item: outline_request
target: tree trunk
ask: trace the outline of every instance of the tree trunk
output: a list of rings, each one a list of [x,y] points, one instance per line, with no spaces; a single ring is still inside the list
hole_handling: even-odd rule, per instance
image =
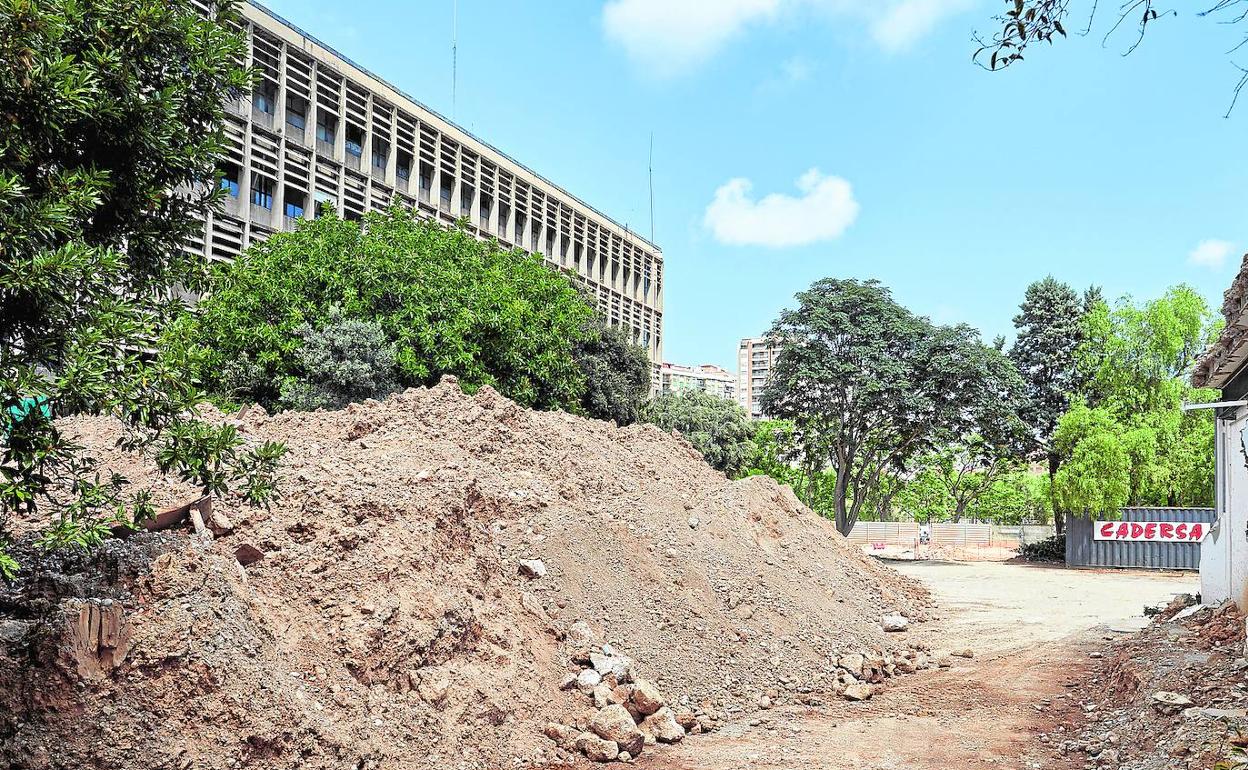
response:
[[[850,519],[850,512],[846,501],[849,477],[849,469],[842,464],[836,468],[836,479],[834,491],[835,522],[838,530],[843,536],[848,536],[854,524]]]
[[[1064,531],[1064,514],[1058,507],[1053,492],[1054,480],[1060,464],[1060,458],[1055,454],[1048,455],[1049,475],[1049,494],[1053,512],[1054,526],[1056,535],[1061,535]]]

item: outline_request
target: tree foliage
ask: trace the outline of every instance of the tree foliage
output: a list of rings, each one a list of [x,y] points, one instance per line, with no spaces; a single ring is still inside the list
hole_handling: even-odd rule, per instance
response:
[[[1213,504],[1213,415],[1207,411],[1182,412],[1183,402],[1216,400],[1216,392],[1191,389],[1186,377],[1195,359],[1221,328],[1200,294],[1183,284],[1167,291],[1162,297],[1138,305],[1125,297],[1112,308],[1102,302],[1085,317],[1085,340],[1079,351],[1080,366],[1088,373],[1083,391],[1059,421],[1053,444],[1063,463],[1053,483],[1055,504],[1077,512],[1110,516],[1126,505],[1206,506]]]
[[[628,332],[623,327],[610,327],[596,320],[583,340],[577,341],[573,348],[573,356],[584,378],[585,388],[581,400],[581,409],[587,416],[604,420],[613,420],[620,425],[628,425],[638,421],[644,404],[649,395],[651,382],[651,365],[646,350],[633,342]]]
[[[674,430],[682,434],[704,457],[711,466],[734,478],[742,473],[753,450],[754,430],[744,410],[735,402],[698,391],[679,393],[665,393],[654,399],[643,411],[643,420],[666,430]]]
[[[764,412],[792,422],[796,461],[803,477],[800,493],[809,504],[826,492],[820,487],[830,481],[834,515],[839,531],[847,533],[884,479],[903,473],[909,461],[945,444],[979,434],[1008,445],[1020,426],[1018,411],[1023,387],[1009,362],[996,350],[981,344],[975,331],[967,326],[938,327],[902,308],[877,281],[823,279],[797,295],[799,308],[783,311],[768,333],[770,343],[781,349],[761,398]]]
[[[972,59],[988,70],[1002,70],[1023,60],[1025,51],[1038,44],[1049,44],[1069,36],[1071,12],[1087,13],[1076,20],[1076,32],[1082,35],[1090,34],[1101,6],[1096,0],[1002,0],[1007,9],[993,18],[997,30],[987,36],[975,35],[977,47]],[[1178,11],[1158,4],[1155,0],[1125,0],[1117,7],[1117,17],[1111,21],[1103,37],[1104,45],[1118,32],[1126,34],[1125,56],[1138,47],[1153,24],[1165,18],[1178,16]],[[1221,23],[1238,24],[1248,17],[1243,6],[1247,0],[1209,0],[1195,11],[1198,15],[1216,18]],[[1248,84],[1248,72],[1241,68],[1241,77],[1235,88],[1231,109],[1243,87]]]
[[[1026,384],[1027,404],[1025,418],[1031,433],[1031,457],[1047,462],[1050,479],[1054,478],[1060,463],[1060,455],[1053,447],[1053,436],[1059,419],[1069,406],[1071,395],[1081,386],[1078,350],[1084,339],[1084,303],[1070,286],[1049,276],[1028,286],[1019,312],[1013,320],[1017,337],[1008,354]],[[1089,291],[1085,296],[1089,306],[1096,306],[1098,292]],[[1059,511],[1055,516],[1055,525],[1060,532],[1063,522]]]
[[[129,429],[125,446],[155,451],[162,466],[217,492],[241,482],[252,500],[264,501],[272,492],[268,476],[282,449],[272,445],[246,450],[229,429],[196,423],[192,413],[200,394],[159,355],[143,354],[178,309],[171,296],[205,287],[205,259],[182,249],[202,225],[198,217],[218,198],[213,173],[224,150],[223,107],[249,86],[250,74],[236,63],[245,60],[246,40],[222,21],[238,21],[229,3],[214,20],[203,16],[184,0],[5,0],[0,3],[0,232],[0,572],[10,576],[17,566],[5,555],[5,521],[16,509],[53,523],[41,542],[47,546],[89,546],[103,537],[109,521],[132,523],[151,509],[144,497],[122,497],[122,478],[101,476],[95,459],[61,432],[50,416],[80,413],[117,415]]]
[[[488,384],[524,406],[578,410],[585,392],[585,373],[573,356],[576,345],[594,339],[593,314],[567,276],[548,270],[537,256],[479,240],[459,228],[446,228],[397,206],[354,223],[326,213],[253,247],[219,272],[219,286],[179,328],[176,342],[190,353],[199,375],[220,398],[254,400],[268,407],[281,407],[281,384],[309,378],[300,329],[325,327],[333,314],[379,326],[395,354],[395,376],[400,386],[432,385],[444,374],[455,374],[469,390]]]

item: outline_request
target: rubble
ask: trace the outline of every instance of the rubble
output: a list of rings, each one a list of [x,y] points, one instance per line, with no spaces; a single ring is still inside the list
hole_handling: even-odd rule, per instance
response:
[[[41,521],[14,520],[25,576],[0,590],[0,765],[23,767],[192,767],[473,769],[548,766],[583,756],[633,758],[684,733],[685,741],[759,708],[760,695],[776,708],[822,702],[930,665],[927,651],[901,645],[880,624],[886,614],[924,622],[928,599],[922,587],[869,559],[770,478],[729,480],[706,465],[688,442],[650,426],[619,427],[566,414],[526,411],[486,387],[468,396],[449,378],[441,384],[330,412],[224,415],[247,441],[281,440],[290,448],[278,474],[282,496],[268,509],[252,509],[233,497],[214,501],[214,539],[194,540],[188,522],[110,542],[90,557],[41,556],[31,544]],[[162,477],[151,460],[117,450],[120,427],[106,419],[63,420],[62,430],[139,488],[150,489],[158,509],[198,500],[198,490]],[[85,603],[101,607],[112,601],[105,637],[77,622]],[[611,709],[625,745],[589,729],[595,714]]]

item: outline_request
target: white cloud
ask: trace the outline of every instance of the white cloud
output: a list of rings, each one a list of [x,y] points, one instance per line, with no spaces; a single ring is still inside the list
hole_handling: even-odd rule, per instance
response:
[[[651,73],[668,76],[684,71],[709,59],[750,27],[771,22],[782,15],[808,12],[831,22],[844,20],[863,25],[872,41],[886,52],[894,53],[908,49],[946,18],[976,6],[980,0],[755,0],[607,0],[603,10],[603,27],[607,37],[624,48],[631,57]]]
[[[704,215],[704,224],[719,242],[731,245],[752,245],[776,248],[802,245],[839,238],[856,218],[860,207],[854,197],[850,183],[839,177],[823,175],[819,170],[811,168],[796,181],[800,196],[773,193],[756,200],[750,198],[751,182],[744,178],[731,179],[718,188]]]
[[[881,48],[890,52],[906,51],[947,17],[967,10],[975,5],[978,0],[901,0],[885,5],[883,12],[873,19],[870,25],[872,37]]]
[[[1231,255],[1234,245],[1228,241],[1216,239],[1208,239],[1200,242],[1188,255],[1189,264],[1215,269],[1222,268],[1227,259]]]
[[[657,74],[670,74],[705,61],[749,24],[774,16],[782,3],[792,0],[627,0],[609,0],[603,11],[603,25],[608,37],[623,46],[630,56]]]

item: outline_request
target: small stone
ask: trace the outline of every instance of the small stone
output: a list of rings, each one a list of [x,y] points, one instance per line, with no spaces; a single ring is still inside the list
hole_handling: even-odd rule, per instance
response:
[[[882,620],[882,627],[885,632],[902,632],[908,630],[909,621],[905,616],[898,614],[884,616]]]
[[[543,561],[539,559],[524,559],[519,562],[519,573],[531,579],[539,579],[543,577],[547,574],[547,569]]]
[[[1186,696],[1181,694],[1167,691],[1159,691],[1153,694],[1152,699],[1153,705],[1155,709],[1164,714],[1174,714],[1194,705],[1192,700]]]
[[[578,620],[571,624],[568,630],[567,635],[569,642],[576,647],[588,647],[592,646],[595,640],[595,636],[591,628],[583,620]]]
[[[577,687],[578,683],[578,677],[576,674],[568,672],[562,679],[560,685],[560,690],[570,690]]]
[[[628,751],[632,756],[638,756],[644,745],[644,735],[634,722],[633,718],[622,705],[612,704],[598,711],[590,720],[589,727],[590,731],[607,741],[612,741],[618,746],[618,750]]]
[[[772,700],[769,696],[764,694],[758,698],[757,703],[760,709],[770,709],[772,706]]]
[[[862,701],[870,699],[873,694],[873,689],[870,684],[859,683],[857,684],[849,685],[845,690],[843,694],[845,698],[851,701]]]
[[[860,675],[865,661],[864,656],[857,654],[848,654],[840,657],[837,663],[837,665],[856,677]]]
[[[544,734],[562,748],[569,749],[574,748],[577,739],[579,735],[579,731],[572,727],[558,723],[552,722],[546,725],[544,729]]]
[[[602,681],[601,675],[595,670],[591,668],[582,670],[577,676],[577,686],[582,692],[591,693]]]
[[[639,679],[634,683],[630,701],[642,715],[653,715],[665,705],[665,700],[657,688],[650,681]]]
[[[968,648],[950,653],[954,656],[963,658],[970,659],[974,657],[974,651],[969,648]]]
[[[696,516],[691,516],[688,520],[688,526],[692,529],[697,529],[700,524],[700,519]]]
[[[641,727],[643,731],[652,735],[658,741],[664,743],[677,743],[685,737],[685,729],[678,723],[672,710],[665,706],[644,719]]]
[[[575,748],[592,761],[601,762],[608,762],[616,759],[619,754],[619,748],[617,744],[609,740],[603,739],[589,732],[579,734],[575,741]]]

